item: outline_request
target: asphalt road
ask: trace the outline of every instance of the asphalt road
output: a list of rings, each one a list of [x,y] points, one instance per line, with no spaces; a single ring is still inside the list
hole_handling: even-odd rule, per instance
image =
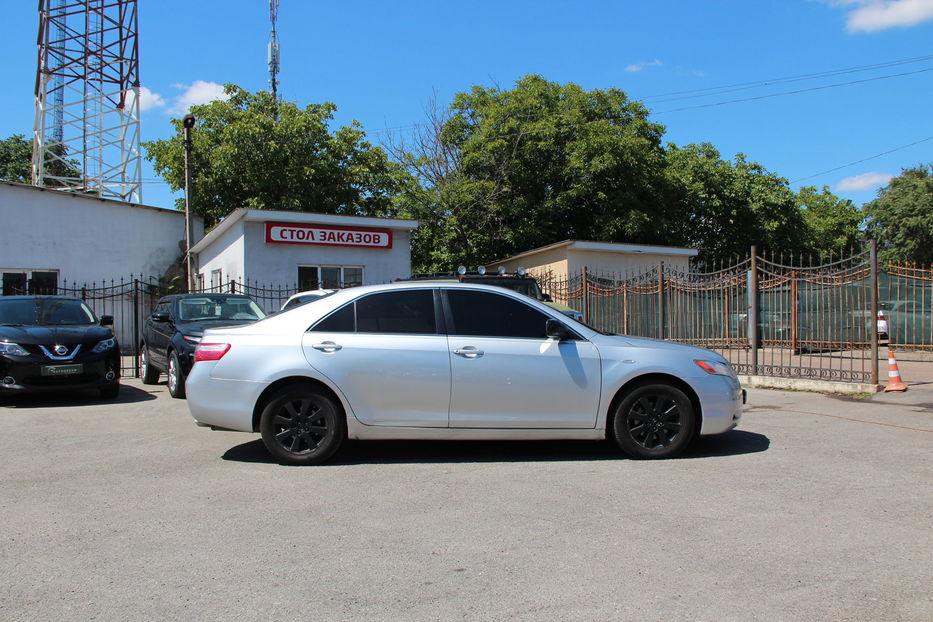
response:
[[[326,466],[299,468],[273,464],[256,436],[195,428],[183,401],[171,400],[164,385],[149,388],[129,379],[117,403],[102,403],[93,396],[25,398],[0,408],[0,620],[582,620],[867,620],[933,621],[933,402],[853,402],[809,393],[754,390],[740,429],[701,441],[681,460],[634,462],[604,443],[350,443]]]

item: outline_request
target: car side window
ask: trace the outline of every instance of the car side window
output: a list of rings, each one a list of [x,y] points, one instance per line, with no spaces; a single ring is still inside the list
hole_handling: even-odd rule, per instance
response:
[[[468,336],[503,337],[547,339],[545,327],[549,316],[526,304],[509,297],[490,292],[451,289],[446,291],[454,326],[448,328],[449,334]]]
[[[403,334],[437,334],[433,289],[424,290],[395,291],[373,294],[359,299],[355,302],[356,310],[356,332]]]
[[[354,304],[350,303],[332,313],[315,324],[310,330],[317,332],[355,332],[355,311]]]

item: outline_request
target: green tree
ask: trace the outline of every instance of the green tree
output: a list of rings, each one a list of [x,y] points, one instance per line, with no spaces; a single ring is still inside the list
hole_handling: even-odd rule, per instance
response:
[[[931,172],[933,165],[922,165],[905,170],[877,192],[879,197],[863,206],[868,219],[867,230],[879,243],[879,255],[885,261],[909,261],[925,264],[933,264],[933,176]]]
[[[31,184],[32,141],[26,141],[24,135],[19,134],[0,141],[0,179],[8,181]]]
[[[786,252],[799,252],[805,247],[807,236],[806,223],[786,180],[768,171],[758,163],[748,161],[743,154],[737,154],[733,162],[723,160],[713,144],[689,144],[682,148],[672,144],[667,147],[666,168],[674,211],[673,216],[666,224],[672,238],[689,247],[699,249],[698,263],[706,265],[748,255],[750,246],[757,245],[761,251]]]
[[[447,111],[434,116],[409,147],[393,149],[394,154],[422,184],[415,195],[405,197],[412,214],[428,223],[416,237],[414,263],[422,269],[449,269],[459,263],[473,265],[569,238],[656,243],[670,243],[665,229],[663,126],[649,121],[647,110],[617,89],[587,91],[572,83],[560,85],[531,74],[518,81],[512,90],[474,86],[470,92],[458,93]]]
[[[31,183],[32,173],[32,141],[26,139],[24,135],[18,134],[0,141],[0,179],[27,184]],[[69,177],[77,179],[81,179],[81,171],[77,162],[70,160],[60,161],[55,159],[49,172],[57,176]],[[63,147],[58,147],[55,152],[64,153]],[[50,183],[53,187],[59,185]]]
[[[371,146],[357,121],[330,132],[329,125],[336,107],[331,103],[309,105],[302,109],[289,102],[276,101],[269,92],[252,93],[233,85],[226,85],[228,99],[191,107],[197,123],[193,131],[192,175],[194,182],[191,211],[204,216],[209,225],[236,208],[270,209],[368,216],[392,216],[399,210],[394,198],[407,181],[401,167],[389,160],[382,148]],[[176,134],[173,138],[144,143],[148,158],[156,170],[176,192],[184,187],[183,128],[181,119],[172,119]],[[184,210],[184,199],[178,199],[177,207]]]
[[[855,249],[863,236],[860,226],[864,218],[863,214],[851,201],[837,197],[830,190],[828,186],[824,186],[819,193],[814,186],[807,186],[800,189],[797,195],[797,203],[802,211],[807,230],[806,250],[825,256],[844,252]]]

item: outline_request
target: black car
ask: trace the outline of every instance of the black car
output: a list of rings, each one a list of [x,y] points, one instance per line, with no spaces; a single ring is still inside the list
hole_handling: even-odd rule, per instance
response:
[[[92,310],[79,299],[60,296],[8,296],[0,298],[0,396],[56,390],[98,389],[102,397],[113,398],[119,393],[120,357],[119,348],[111,327],[114,319],[110,316],[104,316],[98,320]]]
[[[200,341],[205,329],[247,324],[265,317],[265,313],[248,296],[228,294],[180,294],[162,297],[145,323],[140,351],[139,362],[140,375],[144,384],[157,384],[161,372],[167,374],[169,391],[173,398],[185,397],[185,380],[192,366],[194,349]]]

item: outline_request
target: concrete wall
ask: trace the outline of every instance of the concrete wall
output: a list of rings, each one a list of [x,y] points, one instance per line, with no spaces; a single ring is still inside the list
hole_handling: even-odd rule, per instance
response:
[[[492,273],[500,266],[504,266],[508,272],[516,272],[520,267],[524,268],[537,277],[545,277],[550,274],[555,278],[565,279],[568,272],[567,247],[560,247],[539,252],[514,260],[491,264],[487,269]]]
[[[246,245],[244,235],[244,222],[239,221],[221,235],[216,242],[198,254],[198,272],[203,278],[203,283],[206,288],[212,286],[211,277],[211,272],[220,268],[222,281],[226,283],[233,279],[243,279],[245,267],[245,251]]]
[[[0,245],[0,269],[58,271],[60,285],[65,280],[79,283],[115,279],[133,274],[160,276],[181,254],[179,243],[185,236],[185,214],[174,210],[129,204],[18,184],[0,183],[0,229],[3,233]],[[196,240],[203,236],[203,221],[198,217],[195,222]]]

